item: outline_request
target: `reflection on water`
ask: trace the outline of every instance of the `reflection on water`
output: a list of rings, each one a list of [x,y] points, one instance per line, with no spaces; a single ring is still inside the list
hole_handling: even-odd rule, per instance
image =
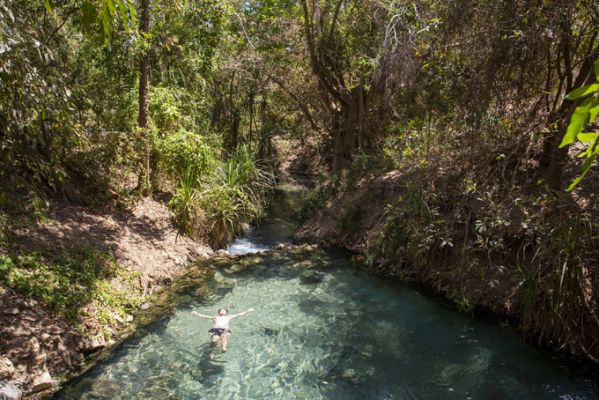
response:
[[[597,399],[599,391],[590,381],[574,376],[551,362],[540,352],[521,342],[512,330],[478,321],[441,306],[415,291],[364,275],[350,267],[347,257],[318,251],[305,254],[278,253],[252,260],[253,267],[242,269],[243,261],[234,261],[232,267],[222,267],[208,297],[195,297],[191,289],[175,312],[155,322],[136,338],[125,343],[106,361],[97,366],[58,395],[59,399],[457,399]],[[209,322],[190,315],[192,308],[211,315],[220,307],[228,307],[234,314],[253,306],[257,311],[233,321],[229,351],[225,354],[215,351],[213,358],[208,343]],[[305,279],[308,272],[318,279]]]
[[[537,350],[521,342],[513,330],[486,323],[455,312],[408,288],[365,275],[353,268],[345,255],[321,251],[302,252],[281,250],[265,255],[251,255],[227,264],[221,263],[210,285],[201,288],[186,286],[174,311],[156,321],[117,348],[107,360],[97,365],[56,395],[56,399],[308,399],[563,399],[598,399],[599,389],[588,379],[577,377],[553,363]],[[231,253],[251,252],[289,241],[295,226],[289,217],[295,197],[288,196],[279,201],[269,220],[230,247]],[[225,354],[211,353],[208,331],[211,322],[193,316],[189,312],[194,309],[206,314],[214,314],[222,306],[235,313],[254,307],[256,312],[232,321],[229,351]],[[193,268],[188,275],[194,277]]]

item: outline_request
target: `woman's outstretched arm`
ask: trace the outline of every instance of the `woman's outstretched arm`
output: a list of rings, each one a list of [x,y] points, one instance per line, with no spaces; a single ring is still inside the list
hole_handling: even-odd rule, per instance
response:
[[[242,316],[249,313],[250,312],[254,311],[254,308],[251,308],[247,310],[247,311],[239,313],[240,314],[235,314],[230,316],[231,319],[234,319],[238,317]]]
[[[202,314],[196,311],[192,311],[191,314],[195,315],[201,318],[209,319],[213,319],[213,317],[211,316],[207,316],[209,315]]]

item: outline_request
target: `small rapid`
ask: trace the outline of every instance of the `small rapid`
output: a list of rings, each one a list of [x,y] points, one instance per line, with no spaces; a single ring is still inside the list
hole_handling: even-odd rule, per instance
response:
[[[287,195],[272,212],[272,218],[229,247],[229,253],[246,255],[229,260],[207,261],[190,269],[215,269],[214,275],[201,291],[191,283],[179,295],[176,307],[115,348],[108,357],[65,386],[55,399],[340,399],[599,399],[599,388],[590,378],[579,376],[555,363],[539,350],[522,342],[512,328],[489,323],[457,312],[442,301],[433,299],[410,287],[367,275],[345,252],[308,248],[287,247],[259,254],[252,254],[290,241],[295,224],[289,216],[293,207]],[[213,315],[222,306],[236,313],[253,307],[256,311],[232,322],[229,350],[226,354],[210,350],[208,332],[210,322],[192,316],[191,310]]]
[[[231,254],[238,255],[261,252],[270,249],[291,243],[292,237],[298,225],[298,221],[295,213],[299,206],[301,187],[286,185],[277,191],[276,201],[271,208],[267,217],[260,223],[259,228],[253,226],[242,236],[233,241],[226,250]]]

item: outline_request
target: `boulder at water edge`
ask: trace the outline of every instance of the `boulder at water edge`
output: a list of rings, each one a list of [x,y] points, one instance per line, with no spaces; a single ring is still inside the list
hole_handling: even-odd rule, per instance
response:
[[[31,390],[33,393],[49,389],[53,386],[53,381],[48,371],[43,371],[42,374],[34,378]]]

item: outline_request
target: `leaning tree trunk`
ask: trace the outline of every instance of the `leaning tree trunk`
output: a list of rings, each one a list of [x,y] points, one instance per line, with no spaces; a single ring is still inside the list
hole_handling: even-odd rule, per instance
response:
[[[334,140],[332,170],[333,174],[337,174],[350,163],[356,150],[362,144],[365,129],[364,122],[365,106],[364,108],[365,98],[364,88],[360,85],[352,89],[346,101],[341,103],[341,110],[337,117],[339,120],[334,131]]]
[[[140,172],[138,186],[146,195],[150,190],[151,186],[150,179],[151,172],[150,170],[151,144],[150,133],[148,127],[148,119],[149,115],[148,104],[149,84],[150,66],[149,53],[147,52],[141,56],[140,62],[139,95],[139,101],[138,124],[144,138],[145,144],[145,163]],[[140,5],[140,31],[142,35],[149,32],[150,16],[150,0],[141,0]]]

